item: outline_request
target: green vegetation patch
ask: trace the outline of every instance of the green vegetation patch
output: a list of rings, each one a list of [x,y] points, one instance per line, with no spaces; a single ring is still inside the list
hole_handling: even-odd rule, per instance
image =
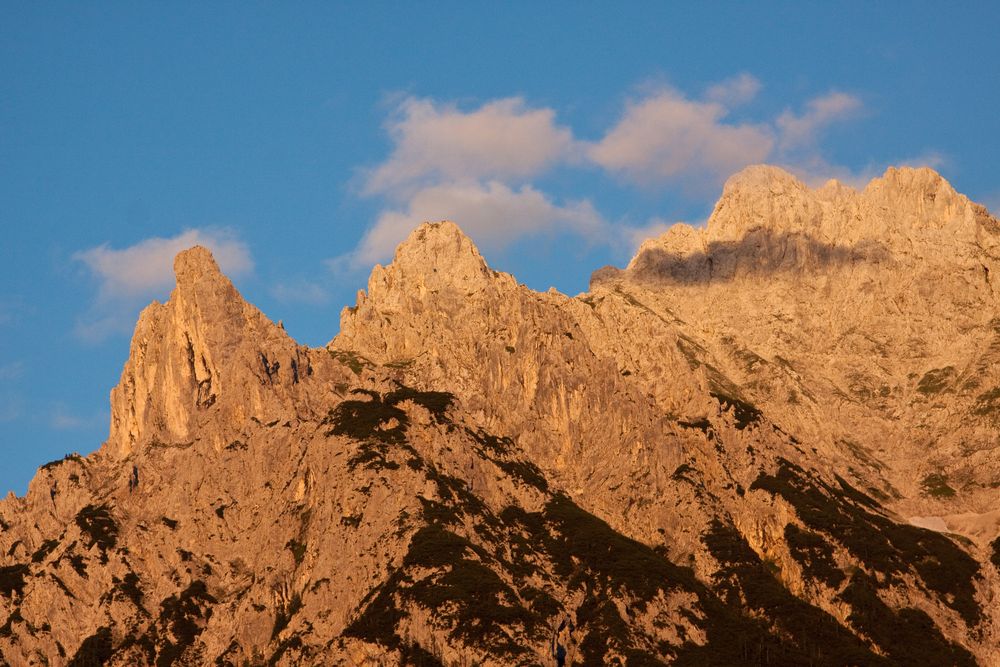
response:
[[[29,574],[29,569],[28,565],[22,564],[0,567],[0,595],[10,598],[14,593],[21,594],[25,585],[25,577]]]
[[[711,392],[710,395],[718,401],[723,410],[732,409],[735,425],[738,430],[743,430],[753,424],[758,423],[761,419],[763,414],[757,407],[750,403],[730,395],[718,392]]]
[[[352,351],[345,351],[330,349],[327,351],[333,359],[346,366],[356,375],[360,376],[363,370],[367,367],[373,367],[373,364],[366,358]]]
[[[767,657],[767,662],[741,660],[738,664],[827,665],[831,666],[854,665],[887,665],[892,664],[871,651],[866,645],[828,613],[792,595],[754,551],[737,528],[715,519],[702,539],[709,551],[721,566],[714,578],[718,588],[730,606],[736,608],[744,605],[778,629],[781,637],[777,644],[756,649],[758,657]],[[738,636],[724,641],[740,643],[745,651],[755,649],[746,646],[745,639]],[[771,637],[761,638],[771,643]],[[745,635],[747,629],[743,628],[740,633]]]
[[[896,665],[950,665],[958,667],[974,667],[976,662],[972,655],[964,648],[947,640],[925,612],[912,608],[904,608],[897,611],[890,608],[878,597],[876,580],[861,571],[852,575],[849,585],[839,597],[852,607],[848,620],[854,628],[863,633],[882,649]]]
[[[39,470],[48,471],[68,461],[83,463],[83,458],[77,453],[68,453],[61,459],[57,459],[49,462],[41,466]]]
[[[67,667],[92,667],[96,665],[105,665],[113,655],[112,633],[109,627],[104,626],[97,629],[94,634],[84,639],[77,651],[69,662]]]
[[[975,598],[975,581],[981,577],[979,563],[947,537],[936,532],[892,521],[877,511],[879,507],[875,501],[838,478],[839,489],[806,472],[800,467],[784,459],[779,459],[779,467],[774,475],[761,473],[751,486],[781,497],[794,507],[800,519],[811,530],[833,538],[847,549],[851,555],[866,567],[884,575],[892,582],[913,571],[929,590],[933,591],[942,602],[959,613],[968,626],[974,626],[981,620],[982,612]]]
[[[927,475],[921,482],[921,491],[923,495],[939,498],[950,498],[955,496],[956,492],[952,487],[948,485],[948,479],[947,475],[940,473],[933,473]]]
[[[114,520],[107,505],[88,505],[79,511],[75,520],[81,531],[88,541],[88,548],[96,544],[102,552],[102,562],[107,562],[106,552],[116,546],[118,535],[118,525]]]
[[[824,583],[835,590],[846,578],[843,572],[838,568],[834,559],[834,548],[821,535],[807,530],[803,530],[794,524],[787,524],[784,531],[785,539],[792,556],[801,566],[805,575],[810,578]]]
[[[917,385],[917,391],[927,396],[938,394],[945,390],[956,376],[956,369],[952,366],[945,367],[931,370],[924,374]]]

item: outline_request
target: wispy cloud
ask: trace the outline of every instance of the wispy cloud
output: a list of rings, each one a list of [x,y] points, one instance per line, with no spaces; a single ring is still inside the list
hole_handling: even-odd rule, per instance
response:
[[[762,124],[726,122],[727,108],[719,102],[690,100],[676,90],[665,88],[642,99],[629,102],[621,119],[602,139],[591,147],[588,155],[598,165],[635,183],[648,186],[668,182],[678,182],[689,186],[715,187],[730,174],[746,165],[766,160],[775,149],[774,129]]]
[[[381,199],[383,206],[353,252],[329,261],[331,267],[357,269],[390,257],[394,248],[420,222],[452,219],[479,243],[496,249],[533,234],[565,230],[585,239],[606,238],[616,245],[637,245],[639,240],[666,230],[667,224],[655,217],[641,227],[606,220],[589,199],[562,201],[541,189],[536,181],[556,168],[598,170],[629,186],[675,189],[690,199],[715,196],[728,176],[753,163],[770,162],[786,168],[813,185],[833,177],[855,186],[885,170],[883,164],[853,170],[830,162],[822,145],[828,128],[863,116],[866,108],[858,95],[836,90],[820,94],[768,118],[746,118],[740,107],[757,98],[764,86],[748,72],[705,87],[699,98],[667,86],[646,87],[625,103],[621,116],[596,141],[577,139],[571,128],[558,122],[555,109],[532,106],[520,96],[496,99],[472,108],[425,98],[406,97],[395,108],[386,126],[394,146],[385,161],[363,172],[362,195]]]
[[[293,280],[295,281],[278,282],[268,290],[272,297],[284,303],[300,303],[318,305],[328,303],[330,299],[330,294],[324,286],[318,283],[306,280]]]
[[[556,124],[554,110],[546,108],[529,108],[521,97],[494,100],[470,111],[462,111],[457,105],[410,97],[400,104],[387,126],[395,147],[388,159],[367,174],[364,190],[367,194],[381,194],[396,198],[409,196],[414,190],[431,184],[472,179],[522,179],[536,175],[567,156],[573,149],[574,141],[570,130]]]
[[[747,73],[741,74],[710,86],[705,92],[705,100],[726,106],[730,108],[750,101],[755,98],[763,86],[758,79]]]
[[[203,245],[211,250],[222,270],[228,274],[237,275],[249,272],[253,266],[249,250],[243,242],[237,239],[232,231],[224,229],[188,229],[176,236],[167,238],[157,237],[146,239],[122,249],[115,249],[106,244],[75,253],[73,258],[84,263],[100,282],[100,297],[104,299],[133,298],[139,296],[147,296],[169,288],[173,282],[173,260],[178,253],[195,245]]]
[[[17,379],[22,376],[24,368],[24,363],[20,361],[0,365],[0,382],[6,382]]]
[[[221,269],[229,275],[237,276],[251,272],[253,265],[249,249],[231,230],[206,228],[202,229],[188,229],[173,237],[153,237],[124,248],[116,249],[105,244],[75,253],[72,258],[82,263],[97,280],[98,286],[96,298],[88,311],[78,320],[75,330],[78,337],[95,343],[117,333],[127,333],[133,325],[138,306],[155,297],[162,297],[173,284],[173,260],[177,253],[196,245],[206,246],[212,251]]]
[[[545,194],[528,185],[513,188],[496,180],[483,184],[472,182],[438,185],[418,191],[403,209],[384,211],[351,256],[351,264],[365,266],[391,256],[393,249],[418,223],[445,219],[459,221],[463,230],[487,248],[501,248],[520,237],[556,230],[567,230],[588,238],[596,238],[605,232],[605,222],[589,201],[585,200],[556,204]]]
[[[100,427],[107,424],[110,417],[108,411],[99,411],[90,415],[82,416],[71,413],[64,404],[58,403],[53,406],[49,415],[49,426],[54,429],[59,430],[81,430]]]
[[[797,114],[790,110],[785,111],[774,121],[779,137],[779,150],[786,151],[806,147],[814,147],[821,131],[832,124],[850,119],[861,111],[863,107],[861,100],[854,95],[834,91],[807,101],[804,112]]]

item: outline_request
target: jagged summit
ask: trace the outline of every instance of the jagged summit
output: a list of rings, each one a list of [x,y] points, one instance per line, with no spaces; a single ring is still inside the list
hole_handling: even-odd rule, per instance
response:
[[[832,268],[858,263],[892,263],[903,268],[917,261],[920,272],[931,266],[958,265],[973,268],[981,265],[980,255],[987,257],[987,265],[1000,255],[1000,224],[984,208],[957,192],[941,175],[929,168],[891,167],[860,191],[832,181],[814,190],[782,168],[755,164],[730,178],[706,225],[700,229],[681,223],[642,244],[625,272],[639,280],[729,279],[743,271],[778,273],[827,272]],[[597,277],[597,283],[619,275],[604,269]]]
[[[222,272],[209,249],[197,246],[179,253],[175,259],[176,286],[167,302],[150,304],[140,315],[120,381],[111,393],[111,425],[107,449],[116,457],[126,456],[150,442],[179,443],[190,442],[199,424],[207,419],[220,423],[238,423],[249,416],[260,418],[277,405],[258,389],[262,381],[274,383],[304,359],[304,353],[289,336],[256,308],[245,301],[233,284]],[[212,446],[221,446],[225,429],[211,433]],[[289,399],[278,392],[280,402]]]
[[[177,253],[173,265],[178,287],[191,285],[206,280],[216,280],[224,277],[211,251],[203,246],[197,245]]]
[[[494,295],[499,291],[507,291],[517,284],[512,276],[491,270],[471,239],[452,221],[437,222],[426,222],[417,227],[397,249],[392,262],[386,266],[376,265],[370,274],[367,292],[358,292],[356,306],[344,308],[341,314],[341,331],[364,337],[379,336],[378,330],[389,323],[373,319],[371,303],[391,312],[409,312],[432,295],[442,293],[455,302],[467,302],[473,307],[485,293]]]
[[[475,286],[490,276],[490,270],[475,244],[453,221],[423,222],[398,246],[390,266],[399,278],[416,280],[425,285],[446,282],[459,287]]]
[[[779,166],[764,164],[754,164],[746,167],[728,178],[723,187],[723,197],[742,190],[756,190],[767,189],[774,193],[784,190],[795,190],[802,191],[809,190],[807,186],[793,174]]]

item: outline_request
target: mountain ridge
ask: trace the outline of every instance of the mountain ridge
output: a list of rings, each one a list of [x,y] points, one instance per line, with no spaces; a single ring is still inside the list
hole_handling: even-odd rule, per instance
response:
[[[730,249],[726,281],[679,280],[649,244],[625,270],[607,273],[580,297],[534,292],[489,266],[457,224],[421,224],[343,313],[340,333],[323,349],[300,346],[238,293],[203,247],[184,251],[176,259],[177,286],[167,302],[143,310],[113,402],[109,439],[96,453],[43,465],[25,496],[0,503],[0,663],[61,665],[524,664],[639,664],[992,664],[998,657],[999,526],[984,509],[996,500],[1000,460],[990,442],[995,359],[1000,359],[989,289],[962,290],[966,277],[913,274],[899,290],[878,280],[899,268],[895,244],[887,257],[846,253],[804,281],[801,271],[747,269],[777,246],[761,244],[756,210],[806,221],[818,198],[862,197],[825,186],[819,196],[773,170],[752,169],[727,186],[716,213],[732,216],[752,242]],[[890,215],[912,220],[941,209],[948,224],[972,223],[988,237],[993,224],[955,194]],[[942,178],[906,171],[886,173],[884,188],[945,192]],[[803,207],[758,184],[773,178],[807,202]],[[932,518],[958,537],[911,525],[908,517]],[[921,295],[920,284],[933,278],[941,291]],[[989,262],[988,243],[967,257]],[[801,255],[806,261],[829,251],[820,245]]]

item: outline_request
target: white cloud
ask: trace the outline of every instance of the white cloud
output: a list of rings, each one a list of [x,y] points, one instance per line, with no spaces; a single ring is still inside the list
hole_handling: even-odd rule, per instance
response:
[[[861,100],[855,96],[840,92],[833,92],[808,100],[805,112],[797,115],[787,109],[776,119],[775,124],[780,137],[779,146],[780,150],[789,150],[804,146],[811,146],[816,142],[819,132],[834,122],[846,120],[857,114],[862,108]]]
[[[1000,216],[1000,190],[990,195],[985,196],[981,203],[985,206],[993,216]]]
[[[628,104],[622,118],[589,152],[591,159],[602,167],[640,185],[675,183],[704,192],[714,192],[728,176],[750,164],[765,162],[778,163],[810,179],[851,178],[850,170],[830,165],[817,148],[822,131],[831,125],[857,116],[863,108],[860,98],[843,92],[831,92],[808,100],[801,114],[786,110],[771,121],[760,123],[741,123],[727,120],[732,108],[753,98],[761,88],[760,82],[749,74],[743,74],[707,88],[704,100],[692,100],[672,89],[661,89]]]
[[[231,276],[238,276],[251,272],[253,265],[249,249],[228,229],[187,229],[176,236],[168,238],[157,237],[146,239],[126,248],[115,249],[106,244],[75,253],[73,259],[82,262],[98,280],[98,294],[89,311],[79,318],[74,330],[78,337],[89,342],[98,342],[112,335],[131,332],[140,306],[152,298],[164,296],[174,283],[173,260],[177,253],[196,245],[203,245],[211,250],[222,271]]]
[[[658,237],[663,234],[676,223],[668,222],[660,218],[651,218],[646,225],[640,227],[632,226],[621,226],[621,237],[627,247],[624,249],[631,253],[635,252],[643,242],[649,239]]]
[[[100,281],[100,298],[107,300],[136,298],[149,296],[169,288],[173,283],[173,260],[178,253],[195,245],[201,245],[210,249],[223,272],[229,275],[240,275],[249,272],[253,265],[247,246],[226,229],[190,229],[170,238],[152,237],[122,249],[113,249],[106,244],[75,253],[73,258],[84,263]]]
[[[129,335],[134,329],[140,309],[138,305],[128,304],[119,304],[116,308],[111,309],[106,306],[102,309],[103,313],[94,312],[94,309],[78,318],[74,326],[73,333],[81,340],[88,343],[98,343],[116,335]]]
[[[697,195],[715,195],[726,178],[750,164],[765,162],[779,163],[812,183],[834,177],[853,184],[862,174],[829,164],[819,149],[820,133],[832,124],[856,116],[863,107],[858,97],[835,91],[807,101],[798,114],[788,109],[778,116],[752,122],[731,115],[733,109],[754,99],[762,88],[760,81],[746,72],[707,87],[699,100],[668,87],[650,88],[627,104],[619,121],[597,142],[576,141],[570,128],[557,124],[553,109],[530,107],[520,96],[494,100],[470,110],[428,99],[410,97],[403,100],[386,126],[395,147],[385,162],[366,172],[363,193],[383,199],[383,209],[354,251],[329,261],[334,269],[357,269],[390,257],[396,245],[420,222],[453,219],[483,247],[501,248],[516,239],[547,231],[568,231],[589,239],[600,237],[618,246],[634,246],[669,226],[658,218],[641,227],[606,222],[588,200],[558,203],[531,182],[557,165],[596,165],[633,183],[648,186],[674,185]],[[288,300],[295,297],[294,290],[279,286],[275,294]]]
[[[356,269],[391,257],[394,248],[419,224],[426,221],[454,220],[478,243],[488,248],[501,248],[518,238],[547,231],[564,230],[594,239],[604,233],[606,224],[588,200],[576,201],[560,205],[554,203],[543,193],[528,185],[515,189],[496,180],[485,184],[472,182],[438,185],[426,188],[416,193],[403,210],[384,211],[349,258]],[[342,265],[342,259],[333,261],[335,266]]]
[[[78,430],[99,427],[107,423],[110,416],[106,411],[101,411],[88,416],[81,416],[70,413],[64,404],[55,404],[52,409],[49,416],[49,425],[56,430]]]
[[[673,89],[664,89],[644,99],[629,103],[622,118],[601,141],[592,146],[589,155],[593,161],[608,170],[620,174],[637,183],[649,185],[670,181],[709,184],[714,187],[735,171],[749,164],[764,161],[773,151],[775,140],[772,129],[765,125],[724,123],[727,109],[718,102],[691,101]]]
[[[21,416],[23,411],[21,399],[8,395],[0,398],[0,423],[5,423],[15,421]]]
[[[326,304],[330,298],[328,291],[321,284],[305,280],[287,282],[280,282],[273,285],[269,290],[272,297],[284,303],[302,303],[315,305]]]
[[[571,153],[575,144],[570,130],[555,124],[555,111],[546,108],[534,109],[528,107],[522,98],[514,97],[489,102],[472,111],[465,112],[452,105],[425,99],[406,98],[387,127],[396,147],[388,160],[369,173],[365,185],[365,193],[409,197],[415,189],[437,183],[463,179],[521,179],[536,175]]]
[[[759,80],[746,72],[739,75],[710,86],[706,91],[705,98],[708,101],[731,107],[748,102],[754,98],[760,90],[762,86]]]
[[[10,381],[18,378],[23,374],[24,366],[24,362],[18,361],[2,365],[0,365],[0,381]]]

